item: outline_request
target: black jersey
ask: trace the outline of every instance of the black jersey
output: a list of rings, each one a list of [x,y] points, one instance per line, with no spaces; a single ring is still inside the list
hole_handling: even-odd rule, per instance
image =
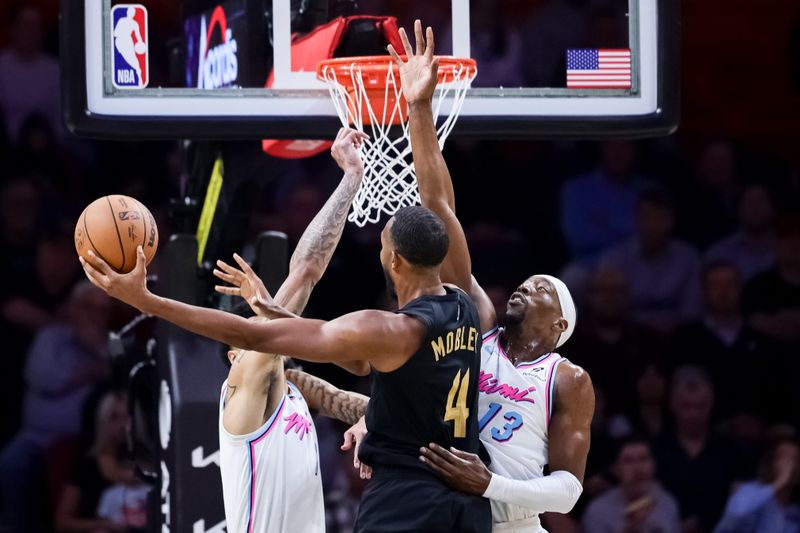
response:
[[[434,442],[446,448],[453,447],[477,454],[479,446],[479,436],[477,426],[478,386],[481,344],[479,315],[473,301],[461,290],[445,287],[446,295],[428,295],[417,298],[397,312],[411,316],[421,321],[427,328],[425,337],[419,349],[403,366],[389,373],[373,371],[371,397],[366,415],[367,435],[360,448],[359,456],[364,463],[369,465],[425,467],[419,460],[420,448]]]

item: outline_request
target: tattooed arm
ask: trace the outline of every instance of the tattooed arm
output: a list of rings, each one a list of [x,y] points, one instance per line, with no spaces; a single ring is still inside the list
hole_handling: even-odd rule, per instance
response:
[[[222,280],[228,282],[232,286],[217,286],[216,290],[222,293],[243,297],[258,315],[268,318],[280,318],[295,317],[303,313],[313,289],[324,273],[342,234],[348,211],[355,195],[359,189],[364,172],[364,166],[358,150],[367,135],[348,128],[341,128],[331,149],[332,156],[345,173],[339,185],[305,230],[292,255],[289,274],[273,299],[262,282],[246,262],[235,253],[234,257],[241,270],[228,265],[222,261],[218,261],[214,274]],[[351,361],[339,365],[356,375],[366,375],[371,371],[367,362]]]
[[[310,408],[317,411],[324,416],[336,419],[351,425],[356,423],[366,412],[369,398],[361,394],[342,390],[321,379],[301,371],[291,369],[286,371],[286,378],[296,385],[303,395]]]
[[[289,275],[275,296],[275,303],[291,313],[301,314],[307,303],[313,288],[323,275],[328,265],[342,234],[347,214],[354,197],[360,186],[364,171],[363,162],[357,149],[366,136],[354,130],[342,128],[339,133],[331,149],[332,155],[344,172],[342,180],[337,188],[304,232],[291,258]]]
[[[345,173],[339,185],[303,233],[291,258],[289,274],[273,300],[261,280],[242,258],[234,253],[234,257],[241,270],[229,265],[222,261],[217,261],[217,267],[214,271],[214,275],[232,286],[216,286],[217,292],[243,297],[258,315],[268,318],[280,318],[295,317],[303,313],[313,288],[324,273],[342,234],[348,210],[360,185],[365,170],[358,150],[367,135],[348,128],[341,128],[331,149],[332,156]]]

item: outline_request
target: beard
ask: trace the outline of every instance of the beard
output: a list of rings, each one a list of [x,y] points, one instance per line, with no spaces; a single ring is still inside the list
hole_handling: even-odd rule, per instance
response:
[[[395,285],[389,273],[386,269],[383,269],[384,276],[385,278],[387,295],[388,295],[390,299],[397,300],[397,295]]]
[[[512,329],[520,326],[524,322],[526,307],[517,311],[509,311],[507,308],[503,321],[502,325],[506,328],[510,328]]]

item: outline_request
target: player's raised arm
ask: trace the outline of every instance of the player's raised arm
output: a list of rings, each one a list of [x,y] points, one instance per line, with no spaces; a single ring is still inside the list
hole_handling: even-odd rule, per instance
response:
[[[216,290],[225,294],[242,296],[259,316],[270,318],[284,318],[300,315],[306,307],[310,294],[325,272],[341,237],[349,209],[354,197],[360,186],[364,173],[364,167],[359,150],[367,135],[349,128],[341,128],[331,148],[331,155],[344,172],[341,182],[305,230],[293,253],[288,276],[278,291],[273,301],[258,275],[237,255],[233,255],[239,269],[218,260],[214,275],[233,286],[217,286]],[[366,363],[350,362],[344,367],[349,371],[359,375],[366,375],[370,369]]]
[[[421,344],[426,327],[416,319],[403,315],[374,310],[352,313],[329,322],[298,318],[277,319],[266,323],[248,320],[226,312],[186,304],[154,295],[146,288],[146,261],[143,250],[138,246],[136,267],[128,274],[117,273],[90,251],[88,260],[80,259],[87,277],[97,286],[112,296],[146,313],[161,318],[189,331],[232,346],[264,353],[283,354],[314,362],[370,361],[376,369],[387,372],[399,367]]]
[[[364,166],[359,150],[367,135],[349,128],[341,128],[331,148],[331,154],[344,173],[339,185],[306,229],[300,239],[291,258],[289,274],[275,296],[275,302],[294,314],[301,314],[306,306],[312,290],[322,277],[340,240],[349,209],[360,186],[364,173]]]
[[[262,282],[245,261],[234,254],[234,258],[240,269],[218,260],[214,275],[232,286],[217,286],[216,290],[221,293],[243,297],[258,315],[270,318],[284,318],[302,314],[312,291],[323,275],[341,237],[349,208],[364,176],[363,162],[358,151],[363,142],[367,138],[366,134],[347,128],[341,128],[331,148],[332,157],[344,172],[341,182],[305,230],[292,255],[288,276],[272,300]]]
[[[421,22],[417,20],[415,24],[416,52],[412,47],[404,29],[400,29],[400,36],[407,56],[405,62],[391,45],[387,48],[399,67],[403,94],[408,103],[410,136],[414,163],[422,204],[438,215],[444,223],[450,240],[449,252],[442,266],[442,281],[456,285],[470,294],[477,305],[481,318],[482,331],[487,331],[496,324],[496,314],[491,302],[472,276],[470,255],[464,231],[455,213],[455,200],[452,180],[440,148],[433,116],[432,101],[438,78],[438,59],[434,55],[434,36],[430,26],[424,36]]]

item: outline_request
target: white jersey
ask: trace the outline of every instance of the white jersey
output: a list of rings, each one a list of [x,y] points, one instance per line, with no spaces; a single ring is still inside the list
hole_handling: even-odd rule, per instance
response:
[[[219,420],[220,464],[227,529],[228,533],[290,533],[301,532],[316,533],[325,531],[325,519],[317,439],[314,425],[306,403],[298,389],[290,383],[276,410],[258,430],[246,435],[232,435],[223,428],[222,409],[228,381],[223,385]]]
[[[548,427],[552,406],[554,378],[557,366],[566,359],[555,353],[549,353],[533,361],[520,363],[515,367],[507,357],[500,343],[501,331],[497,327],[484,335],[481,357],[481,369],[479,381],[479,423],[480,439],[491,457],[490,470],[499,475],[518,480],[525,480],[543,477],[543,467],[548,463]],[[542,531],[537,516],[542,510],[525,508],[500,502],[492,501],[493,523],[524,521],[529,525],[525,531]]]

